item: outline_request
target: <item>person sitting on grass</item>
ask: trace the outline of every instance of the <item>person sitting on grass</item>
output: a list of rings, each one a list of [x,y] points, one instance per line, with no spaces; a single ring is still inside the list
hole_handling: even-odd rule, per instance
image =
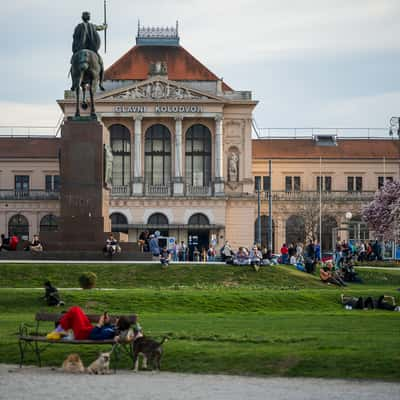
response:
[[[164,246],[161,251],[160,254],[160,261],[162,266],[168,266],[171,258],[171,252],[166,248],[168,247]]]
[[[43,251],[43,247],[41,243],[38,235],[34,235],[33,238],[32,242],[25,248],[26,251],[30,251],[33,253],[39,253]]]
[[[352,260],[352,256],[346,258],[341,270],[342,270],[343,280],[347,282],[363,283],[362,282],[362,280],[358,276],[354,269],[354,265]]]
[[[262,258],[262,254],[261,252],[255,244],[250,252],[250,257],[251,263],[254,267],[254,265],[258,265],[258,267],[261,263]]]
[[[11,234],[9,238],[5,238],[5,236],[3,233],[1,236],[1,250],[12,251],[16,251],[19,240],[17,236],[13,234]]]
[[[109,255],[112,256],[116,254],[121,252],[121,249],[119,245],[117,240],[114,237],[111,233],[106,241],[106,244],[104,248],[104,252]]]
[[[320,269],[320,278],[322,282],[326,283],[331,284],[331,283],[339,286],[346,286],[346,285],[341,279],[336,276],[335,277],[326,265],[321,268]]]
[[[114,339],[123,328],[125,330],[130,328],[130,321],[125,317],[121,317],[117,319],[115,325],[111,324],[111,320],[107,312],[104,312],[99,319],[98,323],[94,326],[90,323],[89,319],[82,309],[77,306],[73,306],[65,313],[60,318],[54,331],[47,335],[48,338],[56,340],[68,335],[69,330],[73,330],[73,336],[75,340],[105,340]]]
[[[50,281],[45,281],[44,284],[45,294],[43,298],[46,300],[48,306],[61,306],[65,304],[60,298],[60,296],[57,288],[52,285]]]

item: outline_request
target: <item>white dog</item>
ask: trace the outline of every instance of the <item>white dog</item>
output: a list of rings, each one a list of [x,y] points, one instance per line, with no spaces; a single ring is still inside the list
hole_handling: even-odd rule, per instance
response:
[[[110,364],[111,352],[106,352],[104,353],[100,353],[99,357],[93,362],[91,363],[87,369],[90,374],[106,374],[110,373]]]

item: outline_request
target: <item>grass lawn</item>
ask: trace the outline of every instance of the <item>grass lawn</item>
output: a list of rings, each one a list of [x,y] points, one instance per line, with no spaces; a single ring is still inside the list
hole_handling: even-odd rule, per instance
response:
[[[164,345],[165,353],[162,366],[164,370],[184,372],[295,376],[365,378],[400,380],[400,313],[384,311],[347,311],[340,305],[340,293],[368,296],[394,295],[399,304],[400,270],[360,270],[365,284],[351,285],[344,289],[323,285],[318,278],[297,271],[290,267],[267,267],[256,273],[248,268],[225,266],[201,265],[195,266],[175,265],[164,271],[157,265],[42,265],[0,264],[0,353],[2,362],[15,363],[19,362],[19,353],[15,334],[20,322],[33,322],[35,311],[49,309],[39,298],[43,292],[32,288],[41,286],[45,279],[50,279],[59,287],[76,287],[79,273],[93,270],[98,276],[97,287],[121,290],[60,290],[67,306],[78,304],[90,312],[101,312],[106,309],[113,314],[137,312],[146,334],[159,338],[167,334],[171,339]],[[92,360],[99,349],[94,346],[82,347],[63,345],[53,345],[43,355],[44,364],[59,366],[67,353],[78,351],[87,365]],[[43,332],[49,331],[52,326],[43,324]]]

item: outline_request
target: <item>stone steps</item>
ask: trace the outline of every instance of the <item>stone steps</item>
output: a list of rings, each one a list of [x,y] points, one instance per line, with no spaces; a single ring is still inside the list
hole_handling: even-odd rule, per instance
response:
[[[150,253],[146,253],[131,251],[122,252],[112,257],[104,255],[101,251],[71,251],[44,251],[40,253],[32,253],[28,251],[0,251],[0,260],[50,260],[93,261],[103,261],[107,260],[116,262],[121,261],[152,261],[152,256]]]

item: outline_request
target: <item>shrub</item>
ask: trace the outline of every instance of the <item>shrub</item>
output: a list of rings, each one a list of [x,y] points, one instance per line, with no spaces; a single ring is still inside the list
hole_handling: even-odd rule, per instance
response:
[[[90,289],[95,287],[96,286],[97,276],[95,273],[91,272],[84,272],[79,278],[79,283],[81,288],[84,289]]]

